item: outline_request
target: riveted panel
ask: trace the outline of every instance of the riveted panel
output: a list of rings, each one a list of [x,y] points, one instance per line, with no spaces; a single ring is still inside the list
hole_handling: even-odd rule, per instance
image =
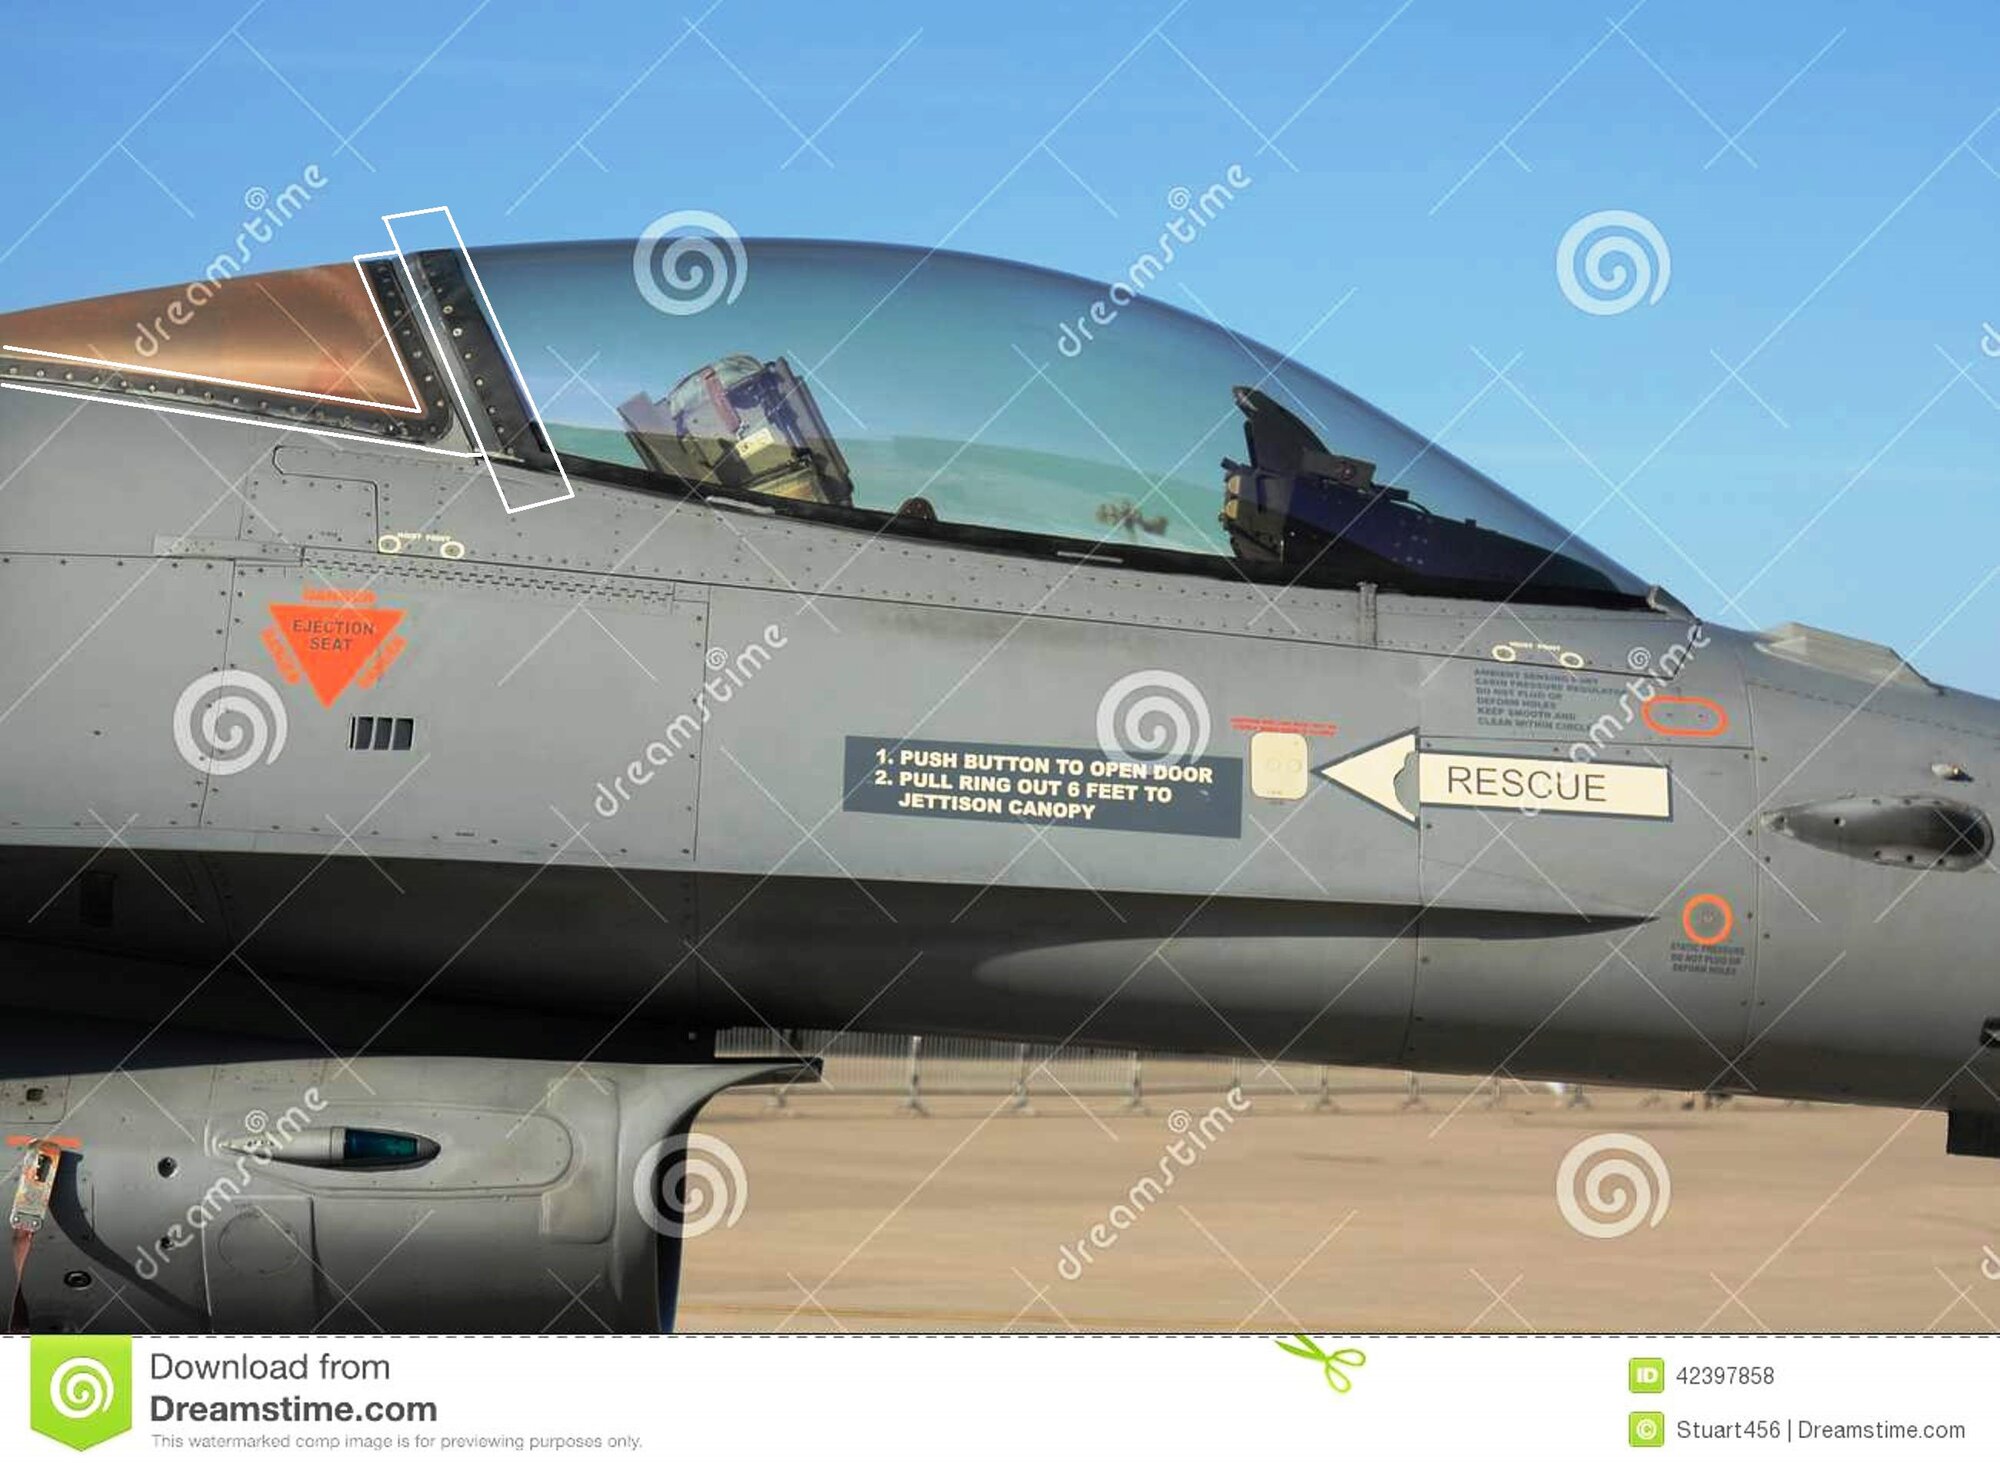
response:
[[[198,729],[179,709],[185,689],[222,664],[230,604],[230,565],[216,560],[11,555],[0,558],[0,623],[17,630],[34,629],[36,638],[0,639],[0,763],[8,775],[9,809],[1,821],[7,831],[95,848],[128,822],[127,842],[197,826],[205,773],[187,758]]]
[[[209,828],[280,833],[397,852],[451,850],[509,858],[589,857],[564,819],[587,824],[600,781],[610,783],[643,757],[649,740],[692,706],[703,661],[705,612],[699,600],[677,600],[671,586],[623,584],[549,572],[517,575],[470,563],[368,556],[322,558],[305,571],[245,565],[239,573],[231,619],[231,660],[277,685],[288,715],[289,739],[282,760],[215,782],[203,819]],[[695,750],[645,782],[647,820],[622,834],[617,851],[637,864],[671,866],[692,858]],[[415,737],[405,749],[354,749],[354,716],[411,722]]]

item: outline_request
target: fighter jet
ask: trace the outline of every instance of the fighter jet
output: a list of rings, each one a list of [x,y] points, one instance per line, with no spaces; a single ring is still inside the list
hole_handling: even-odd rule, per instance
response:
[[[681,1244],[730,1183],[690,1132],[716,1091],[812,1074],[812,1059],[717,1057],[717,1030],[857,1028],[1943,1110],[1952,1151],[2000,1155],[2000,992],[1987,972],[2000,704],[1929,681],[1887,648],[1796,624],[1755,632],[1716,627],[1426,438],[1288,357],[1135,289],[938,249],[698,237],[377,253],[322,267],[201,281],[0,315],[0,952],[7,961],[0,1125],[14,1156],[15,1323],[39,1330],[651,1330],[671,1326]]]

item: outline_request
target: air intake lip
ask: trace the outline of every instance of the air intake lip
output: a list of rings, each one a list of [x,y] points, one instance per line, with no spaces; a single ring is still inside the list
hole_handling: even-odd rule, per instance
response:
[[[1992,856],[1994,829],[1984,813],[1968,804],[1931,796],[1847,797],[1787,807],[1767,814],[1763,822],[1770,831],[1846,857],[1895,867],[1939,869],[1958,872],[1979,868]]]

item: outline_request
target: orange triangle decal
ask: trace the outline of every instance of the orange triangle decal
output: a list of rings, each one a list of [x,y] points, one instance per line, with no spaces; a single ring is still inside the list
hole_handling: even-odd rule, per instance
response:
[[[268,605],[274,622],[264,638],[287,681],[295,683],[303,674],[323,705],[331,707],[365,666],[369,666],[404,617],[404,611],[375,607],[373,591],[346,592],[329,589],[305,589],[300,603]],[[384,661],[370,675],[378,677],[388,662]],[[395,652],[400,653],[401,640],[397,640]]]

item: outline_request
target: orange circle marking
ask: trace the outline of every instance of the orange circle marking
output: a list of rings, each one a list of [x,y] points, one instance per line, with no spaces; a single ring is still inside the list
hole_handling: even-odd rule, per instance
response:
[[[1686,903],[1682,915],[1683,930],[1688,939],[1696,944],[1707,947],[1719,945],[1726,941],[1733,931],[1735,918],[1732,907],[1723,896],[1712,892],[1693,895]],[[1703,905],[1713,905],[1720,911],[1721,919],[1718,927],[1711,931],[1697,931],[1694,919],[1697,908]]]
[[[1719,703],[1706,697],[1674,694],[1661,694],[1650,697],[1641,704],[1640,713],[1645,724],[1659,734],[1699,739],[1713,739],[1727,733],[1731,723],[1727,710]],[[1676,724],[1666,707],[1691,707],[1712,712],[1714,725],[1706,729],[1692,725]]]

